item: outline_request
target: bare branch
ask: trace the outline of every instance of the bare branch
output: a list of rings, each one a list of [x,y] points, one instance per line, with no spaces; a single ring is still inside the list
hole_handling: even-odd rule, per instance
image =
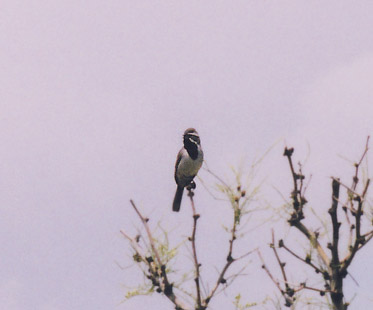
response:
[[[338,215],[337,211],[339,195],[340,185],[339,179],[333,179],[332,184],[332,205],[328,212],[330,214],[331,218],[333,234],[332,243],[328,243],[328,247],[331,251],[331,266],[332,271],[330,275],[331,279],[330,283],[332,292],[331,293],[331,298],[336,309],[343,309],[343,280],[347,273],[345,274],[341,273],[340,267],[339,252],[338,246],[339,240],[339,231],[341,223],[338,220]]]
[[[292,159],[292,155],[294,151],[293,147],[292,149],[285,148],[284,154],[288,159],[293,181],[293,190],[291,195],[293,202],[293,212],[290,219],[288,221],[292,227],[294,226],[305,235],[310,242],[316,249],[319,256],[322,260],[328,270],[330,270],[330,262],[329,258],[320,244],[317,239],[317,236],[304,225],[301,221],[304,218],[303,213],[303,206],[307,201],[303,196],[301,192],[299,192],[297,183],[299,179],[302,184],[304,177],[301,173],[297,174],[294,170]]]
[[[363,153],[359,161],[359,162],[354,164],[355,168],[355,175],[353,178],[352,190],[355,191],[356,189],[356,187],[359,181],[358,175],[359,173],[359,169],[362,163],[362,162],[366,155],[369,149],[369,142],[370,136],[368,136],[366,142],[365,148]]]
[[[143,217],[142,215],[136,206],[133,200],[130,200],[131,205],[132,205],[142,222],[146,230],[148,237],[152,250],[155,255],[159,265],[162,266],[162,262],[159,255],[158,251],[156,249],[154,242],[154,240],[149,227],[148,225],[148,221],[149,219]]]
[[[276,259],[280,267],[285,284],[287,290],[289,288],[285,270],[285,263],[281,262],[281,261],[277,252],[275,244],[274,230],[272,228],[272,244],[270,244],[270,246],[274,252]]]
[[[295,299],[294,293],[295,293],[294,289],[291,289],[288,284],[287,280],[285,280],[285,290],[282,289],[280,284],[278,280],[276,280],[266,265],[260,251],[258,251],[258,255],[262,263],[262,267],[266,272],[269,277],[279,290],[285,300],[285,306],[288,307],[292,307],[294,303]],[[282,271],[283,269],[282,265],[281,267],[281,262],[279,262],[281,269]],[[284,279],[286,279],[286,276],[284,276]],[[270,246],[273,248],[275,247]]]
[[[332,187],[332,205],[330,209],[328,211],[331,217],[333,232],[333,241],[330,247],[332,255],[332,261],[331,263],[333,264],[332,268],[335,266],[339,266],[340,262],[339,261],[339,254],[338,250],[339,236],[339,229],[341,224],[338,220],[337,208],[338,204],[339,194],[340,184],[339,179],[334,180],[333,178]]]
[[[302,290],[303,289],[305,289],[315,291],[321,293],[321,295],[324,295],[326,293],[330,293],[333,291],[329,290],[326,290],[310,287],[305,284],[306,283],[301,283],[299,287],[295,289],[295,292],[298,292]]]
[[[266,272],[269,277],[279,290],[282,293],[280,294],[284,294],[284,292],[281,287],[279,283],[274,277],[267,267],[263,258],[260,251],[258,249],[258,252],[257,252],[262,264],[262,266],[261,266]]]
[[[298,222],[293,225],[299,230],[307,237],[311,244],[315,247],[317,251],[319,256],[323,262],[325,266],[329,269],[330,267],[330,262],[329,258],[320,244],[315,233],[311,232],[307,227],[300,222]]]
[[[366,184],[361,195],[357,195],[354,199],[358,204],[357,208],[356,213],[352,213],[355,217],[355,240],[353,246],[350,246],[350,252],[347,256],[342,262],[342,267],[341,269],[343,273],[346,273],[349,266],[358,250],[359,250],[370,241],[373,235],[371,235],[372,231],[364,235],[361,234],[361,218],[363,214],[363,209],[364,199],[366,195],[368,188],[370,184],[370,179],[368,179]]]
[[[237,189],[241,196],[237,196],[232,203],[233,211],[233,221],[229,243],[228,254],[226,259],[226,263],[220,273],[215,285],[210,293],[205,300],[206,307],[211,299],[216,293],[220,285],[226,283],[225,275],[230,266],[236,261],[243,258],[253,252],[251,251],[243,255],[238,258],[233,258],[234,243],[237,238],[236,234],[241,218],[243,214],[240,205],[240,199],[245,196],[245,192],[239,187]]]
[[[301,258],[301,257],[291,250],[284,244],[283,240],[280,240],[279,243],[279,247],[282,247],[288,252],[299,260],[309,265],[318,273],[322,273],[322,270],[317,267],[317,266],[312,263],[311,258],[307,256],[306,259]]]
[[[197,222],[200,216],[200,215],[196,213],[196,211],[193,198],[194,194],[194,193],[191,187],[189,187],[188,190],[188,196],[190,197],[193,214],[193,227],[192,236],[188,239],[190,240],[192,244],[193,256],[196,274],[194,279],[196,286],[197,299],[197,303],[198,309],[202,309],[201,306],[201,299],[200,278],[200,268],[201,264],[198,262],[196,246],[196,236]]]
[[[156,259],[156,263],[150,258],[148,258],[138,244],[136,240],[130,237],[122,231],[121,232],[130,242],[136,253],[140,258],[140,262],[144,263],[148,266],[149,270],[147,277],[152,281],[153,285],[158,286],[159,292],[163,292],[168,299],[175,305],[176,309],[185,310],[190,309],[173,293],[173,284],[169,283],[166,270],[166,266],[162,262],[158,251],[155,245],[154,239],[148,225],[148,219],[144,217],[136,206],[133,200],[129,200],[132,206],[141,220],[144,227],[145,227],[149,241],[152,252]],[[158,280],[159,276],[162,282]]]
[[[294,170],[294,166],[292,160],[293,148],[285,148],[284,154],[288,159],[293,181],[293,190],[291,195],[293,207],[293,211],[288,222],[302,232],[316,249],[319,256],[327,269],[327,271],[322,270],[323,268],[316,267],[311,261],[311,257],[302,258],[284,245],[281,239],[278,247],[282,247],[299,260],[311,266],[318,273],[322,273],[325,283],[325,290],[320,290],[316,288],[310,288],[304,283],[296,291],[303,289],[310,289],[324,294],[329,293],[332,301],[334,310],[346,310],[349,304],[343,302],[343,280],[349,272],[347,270],[358,251],[373,238],[373,231],[363,234],[362,232],[362,219],[365,200],[370,183],[370,178],[365,184],[361,194],[358,193],[357,186],[359,182],[359,169],[368,151],[369,136],[368,136],[364,151],[358,162],[354,164],[355,170],[351,187],[344,184],[337,178],[332,178],[332,203],[329,211],[332,228],[332,240],[327,246],[331,252],[331,259],[324,251],[317,239],[318,235],[314,233],[301,222],[304,218],[303,212],[303,207],[306,202],[303,191],[303,181],[302,166],[299,167],[299,173]],[[349,254],[341,261],[339,255],[340,228],[341,224],[338,220],[338,211],[340,186],[347,190],[348,198],[347,202],[341,205],[346,217],[346,222],[349,227]],[[280,265],[286,287],[289,285],[286,276],[285,271],[273,244],[273,247],[277,260]],[[353,225],[351,222],[349,214],[355,218]]]

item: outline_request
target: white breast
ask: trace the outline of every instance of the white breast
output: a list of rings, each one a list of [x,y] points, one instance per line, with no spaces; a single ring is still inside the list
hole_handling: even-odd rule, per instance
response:
[[[182,157],[182,158],[178,166],[177,173],[177,177],[179,180],[192,177],[196,175],[201,167],[203,162],[203,154],[201,150],[199,148],[198,156],[196,160],[193,160],[185,149],[182,149],[181,153]]]

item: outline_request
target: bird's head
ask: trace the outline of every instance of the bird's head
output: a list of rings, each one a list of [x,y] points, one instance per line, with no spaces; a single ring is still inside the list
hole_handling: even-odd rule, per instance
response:
[[[184,135],[184,144],[190,142],[195,144],[198,145],[200,144],[200,138],[197,131],[193,128],[189,128],[185,130]]]

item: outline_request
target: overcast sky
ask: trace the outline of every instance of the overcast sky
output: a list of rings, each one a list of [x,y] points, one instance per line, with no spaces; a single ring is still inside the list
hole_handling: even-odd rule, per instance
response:
[[[133,198],[147,215],[174,228],[172,234],[179,235],[178,226],[187,232],[191,226],[190,207],[185,198],[180,214],[171,214],[171,204],[175,189],[173,173],[175,159],[182,142],[182,132],[189,127],[195,127],[200,133],[206,161],[215,173],[228,178],[230,167],[243,162],[247,167],[271,146],[275,146],[262,164],[263,196],[274,204],[279,201],[275,186],[287,197],[291,186],[288,168],[282,154],[284,145],[295,146],[298,161],[307,159],[306,172],[313,175],[308,197],[323,212],[330,204],[330,175],[340,176],[350,182],[351,164],[342,157],[357,161],[364,147],[366,136],[372,133],[373,99],[373,1],[128,1],[122,0],[92,1],[41,1],[2,0],[0,7],[0,203],[0,241],[2,252],[0,263],[0,309],[31,310],[172,309],[172,305],[158,295],[153,297],[139,297],[122,304],[126,290],[122,285],[130,285],[142,279],[137,268],[121,269],[116,265],[131,266],[129,246],[118,233],[120,229],[136,234],[137,220],[127,200]],[[359,292],[350,309],[367,309],[372,307],[372,243],[357,256],[351,271],[361,286],[359,288],[347,277],[348,298]],[[206,232],[205,240],[218,252],[226,248],[209,233],[223,222],[224,207],[216,204],[197,180],[197,206],[201,213],[201,232]],[[247,301],[257,301],[257,290],[276,291],[253,259],[243,292]],[[225,309],[233,309],[232,303],[234,288],[218,298]],[[270,239],[270,223],[263,237]],[[208,178],[206,171],[201,171],[201,179]],[[212,305],[215,310],[223,309],[216,303]],[[254,231],[248,240],[257,238]]]

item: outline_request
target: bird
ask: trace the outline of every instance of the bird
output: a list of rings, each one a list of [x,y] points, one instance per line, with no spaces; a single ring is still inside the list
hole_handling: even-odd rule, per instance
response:
[[[180,209],[184,188],[190,184],[195,187],[193,180],[197,174],[202,165],[203,161],[203,152],[201,147],[200,138],[197,131],[193,128],[189,128],[185,130],[183,137],[183,143],[184,145],[179,152],[177,156],[175,167],[175,171],[174,175],[177,186],[175,196],[173,202],[173,211],[178,212]]]

